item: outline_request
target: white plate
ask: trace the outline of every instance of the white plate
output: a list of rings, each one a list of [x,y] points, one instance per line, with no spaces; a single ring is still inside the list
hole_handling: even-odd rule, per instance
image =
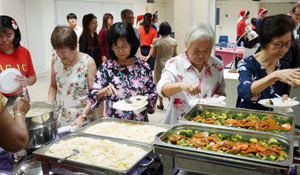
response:
[[[294,106],[299,104],[299,101],[293,100],[288,100],[284,103],[281,102],[283,101],[279,98],[274,98],[270,99],[263,99],[258,101],[258,103],[266,107],[273,108],[290,108]],[[270,105],[266,103],[267,101],[271,100],[273,101],[273,105]]]
[[[195,106],[197,104],[201,104],[199,105],[203,104],[218,106],[224,106],[227,104],[223,101],[219,103],[216,103],[212,104],[214,103],[210,103],[208,104],[206,101],[206,99],[194,99],[190,101],[189,102],[190,106]]]
[[[138,106],[134,106],[131,104],[124,102],[126,101],[121,100],[113,104],[113,108],[124,111],[133,111],[138,110],[144,107],[148,104],[148,101],[146,101],[142,104]]]
[[[21,75],[21,73],[18,69],[14,68],[10,68],[5,70],[1,73],[0,74],[0,91],[4,93],[10,93],[14,92],[19,89],[20,85],[19,81],[15,81],[16,75]]]

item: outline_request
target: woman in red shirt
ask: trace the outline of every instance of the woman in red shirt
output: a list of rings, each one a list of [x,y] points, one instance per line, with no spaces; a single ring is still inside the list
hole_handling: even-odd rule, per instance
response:
[[[36,82],[36,77],[34,68],[32,62],[30,52],[25,48],[20,45],[21,36],[20,32],[19,27],[14,19],[8,16],[2,15],[0,18],[0,73],[6,69],[11,68],[15,68],[20,71],[22,75],[17,75],[16,80],[20,82],[21,87],[15,92],[7,94],[1,93],[8,98],[7,106],[12,105],[17,98],[17,97],[21,96],[23,91],[22,87],[31,86]]]
[[[109,58],[108,51],[107,33],[107,32],[113,24],[113,15],[109,13],[105,13],[103,17],[103,20],[102,27],[99,33],[100,52],[102,60],[102,62],[104,62]]]
[[[140,44],[141,48],[141,52],[142,56],[145,56],[142,58],[146,58],[148,55],[150,51],[151,47],[150,47],[154,38],[157,38],[157,32],[152,26],[151,28],[151,23],[152,17],[151,13],[146,13],[144,16],[143,21],[141,25],[138,30],[139,30],[141,39],[141,43]],[[151,70],[154,70],[155,57],[151,57],[148,59],[144,59],[144,61],[147,61],[151,68]]]

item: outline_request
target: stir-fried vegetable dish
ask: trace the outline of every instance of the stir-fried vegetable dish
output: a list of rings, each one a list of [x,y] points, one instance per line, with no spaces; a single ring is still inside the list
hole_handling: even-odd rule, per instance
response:
[[[167,143],[172,144],[188,147],[196,148],[206,150],[214,151],[222,153],[235,154],[233,155],[243,156],[265,160],[280,161],[287,159],[288,156],[287,149],[283,144],[276,139],[272,138],[268,139],[261,139],[253,138],[246,136],[221,133],[196,130],[188,129],[184,129],[186,130],[175,131],[170,135],[169,135],[167,140],[165,140]]]
[[[230,126],[234,127],[250,129],[254,130],[267,131],[271,132],[280,133],[287,132],[291,130],[292,119],[288,117],[284,117],[262,114],[255,114],[237,113],[229,112],[225,113],[219,112],[213,112],[205,110],[205,111],[196,112],[196,111],[191,114],[191,115],[184,117],[188,120],[200,123],[213,124],[217,125]]]

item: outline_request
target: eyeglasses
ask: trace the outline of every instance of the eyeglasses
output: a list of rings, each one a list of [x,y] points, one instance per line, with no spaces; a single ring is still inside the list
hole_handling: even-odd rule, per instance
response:
[[[288,48],[291,46],[292,42],[291,41],[284,43],[280,42],[272,43],[273,46],[278,49],[281,48],[285,47]]]
[[[71,51],[69,49],[67,50],[55,50],[56,54],[67,54]]]
[[[116,47],[114,46],[110,48],[113,50],[113,51],[118,52],[122,50],[123,51],[129,48],[131,46],[129,45],[125,45],[121,47]]]

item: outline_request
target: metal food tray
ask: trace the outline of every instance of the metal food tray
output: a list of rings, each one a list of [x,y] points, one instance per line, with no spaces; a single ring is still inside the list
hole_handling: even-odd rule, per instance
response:
[[[176,125],[158,138],[153,142],[154,153],[161,154],[163,162],[164,168],[164,174],[170,172],[170,169],[176,168],[196,171],[199,166],[203,163],[213,164],[214,166],[221,165],[224,167],[234,167],[240,169],[252,169],[253,171],[264,172],[271,171],[275,169],[280,171],[288,169],[291,165],[293,160],[293,139],[276,134],[272,133],[259,133],[247,130],[240,129],[234,128],[220,128],[215,125],[206,126],[194,125]],[[249,136],[253,138],[262,139],[267,139],[274,138],[281,142],[285,146],[287,147],[288,158],[282,161],[271,161],[236,155],[217,152],[213,151],[193,148],[175,145],[164,142],[170,134],[171,135],[174,131],[182,130],[183,129],[193,129],[202,130],[210,132],[214,132],[230,134],[238,134],[242,136]],[[183,165],[187,167],[182,167]]]
[[[88,135],[80,133],[74,133],[66,136],[59,140],[52,143],[33,152],[34,158],[42,163],[42,168],[44,173],[47,173],[54,169],[61,169],[65,171],[84,173],[88,174],[97,175],[101,174],[104,175],[123,175],[131,173],[137,169],[141,166],[141,167],[145,168],[149,166],[153,163],[153,159],[146,164],[140,164],[141,161],[147,158],[152,151],[152,147],[150,145],[123,140],[101,136],[92,135]],[[93,165],[67,159],[61,163],[58,163],[58,161],[61,157],[50,156],[45,154],[50,147],[55,144],[63,140],[68,140],[76,137],[85,137],[103,140],[107,140],[123,144],[127,144],[128,146],[132,146],[140,148],[146,151],[147,153],[137,161],[129,168],[126,170],[120,170]]]
[[[160,127],[166,129],[166,131],[170,129],[172,126],[170,125],[155,123],[146,122],[130,120],[114,118],[106,117],[104,117],[99,119],[95,121],[94,121],[79,129],[78,132],[85,134],[87,134],[94,135],[89,133],[84,133],[85,130],[90,127],[102,122],[123,122],[133,124],[138,124],[154,126]],[[130,140],[131,141],[142,143],[144,143],[148,144],[150,143],[137,141],[133,140]],[[117,138],[122,140],[124,138]],[[124,140],[128,140],[130,139],[124,139]],[[109,136],[104,136],[107,137],[111,137]],[[158,132],[157,134],[159,134]],[[114,138],[113,136],[112,138]]]
[[[295,126],[295,122],[294,117],[287,114],[268,111],[254,110],[241,108],[237,108],[223,107],[217,106],[205,105],[201,104],[201,106],[197,104],[186,114],[182,117],[179,118],[179,124],[190,124],[203,126],[207,126],[214,125],[219,127],[220,128],[236,128],[238,127],[234,127],[222,125],[208,124],[204,123],[200,123],[188,120],[187,118],[192,115],[196,112],[202,112],[206,110],[213,112],[220,112],[225,113],[229,112],[234,113],[253,114],[261,114],[277,116],[281,117],[290,118],[292,119],[292,125],[291,123],[292,128],[291,130],[287,132],[277,133],[275,134],[285,135],[283,136],[289,137],[293,135],[294,133]],[[245,130],[249,130],[261,133],[261,132],[274,133],[276,132],[268,131],[263,131],[251,129],[243,128],[239,128],[237,129]]]

